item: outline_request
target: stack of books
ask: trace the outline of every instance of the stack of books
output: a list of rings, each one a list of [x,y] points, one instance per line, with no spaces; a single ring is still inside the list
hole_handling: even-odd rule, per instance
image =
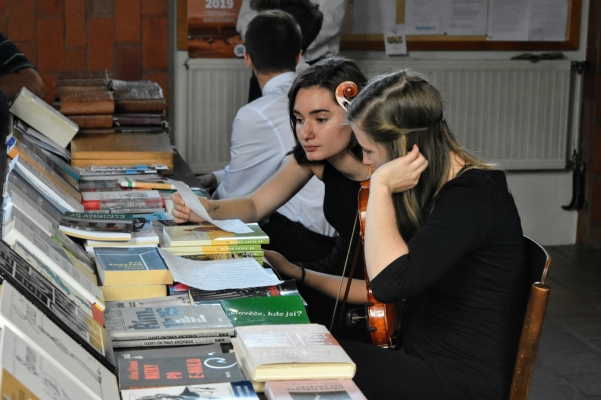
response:
[[[157,249],[153,247],[94,247],[96,267],[105,301],[119,301],[150,298],[163,296],[167,295],[167,285],[173,284],[173,277]]]
[[[194,224],[179,225],[169,222],[155,221],[154,226],[159,236],[161,248],[181,257],[202,261],[251,257],[263,265],[263,251],[260,245],[269,243],[269,236],[255,223],[245,224],[253,231],[249,233],[233,233],[225,231],[210,223],[206,222]]]

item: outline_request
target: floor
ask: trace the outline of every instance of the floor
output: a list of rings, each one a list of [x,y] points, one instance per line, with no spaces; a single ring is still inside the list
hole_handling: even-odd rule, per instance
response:
[[[532,382],[530,392],[530,400],[593,399],[601,399],[601,249],[594,249],[575,246],[554,246],[547,248],[552,258],[547,283],[550,287],[550,295]]]

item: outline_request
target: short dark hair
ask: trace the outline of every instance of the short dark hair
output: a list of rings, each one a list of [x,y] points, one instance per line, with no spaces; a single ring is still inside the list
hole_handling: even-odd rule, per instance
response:
[[[303,71],[294,81],[288,94],[289,100],[289,111],[290,121],[296,144],[291,152],[299,164],[322,163],[324,161],[313,162],[308,160],[305,152],[296,135],[296,118],[294,111],[295,99],[300,89],[314,87],[324,88],[330,91],[333,101],[337,102],[335,95],[336,90],[339,84],[346,81],[352,81],[361,89],[366,85],[367,79],[361,71],[355,61],[339,56],[327,58],[320,61]],[[362,160],[362,150],[354,134],[353,134],[347,148],[350,154],[358,160]]]
[[[317,36],[322,27],[323,19],[323,14],[319,9],[319,5],[313,3],[309,0],[250,0],[250,8],[257,11],[273,10],[277,9],[282,10],[292,15],[299,25],[302,33],[302,41],[301,50],[304,53]]]
[[[289,14],[280,10],[260,11],[257,16],[252,19],[248,27],[245,37],[245,43],[246,51],[250,57],[254,68],[259,73],[266,74],[287,71],[295,71],[298,56],[300,52],[301,42],[301,34],[300,29],[294,18]]]

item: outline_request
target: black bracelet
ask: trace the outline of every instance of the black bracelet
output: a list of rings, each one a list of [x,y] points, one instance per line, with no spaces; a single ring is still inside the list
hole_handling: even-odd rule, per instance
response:
[[[300,280],[297,281],[297,283],[302,284],[304,282],[305,276],[306,271],[305,270],[304,266],[300,266],[302,272]]]

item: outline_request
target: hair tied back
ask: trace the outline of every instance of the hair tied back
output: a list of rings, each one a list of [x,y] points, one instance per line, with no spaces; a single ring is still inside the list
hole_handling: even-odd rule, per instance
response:
[[[340,83],[336,89],[336,94],[335,92],[336,99],[342,108],[346,111],[351,99],[358,95],[359,90],[357,84],[351,81],[346,81],[341,83]]]

